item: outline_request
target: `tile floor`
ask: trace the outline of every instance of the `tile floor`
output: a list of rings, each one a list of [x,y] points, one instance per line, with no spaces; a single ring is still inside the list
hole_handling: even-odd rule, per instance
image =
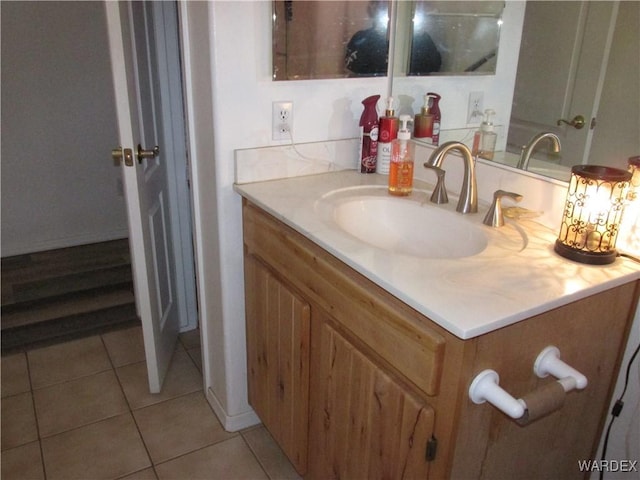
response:
[[[148,392],[141,329],[136,327],[2,357],[1,476],[2,480],[109,479],[277,479],[300,478],[263,427],[257,426],[235,434],[224,431],[203,395],[198,331],[181,335],[162,393],[154,395]]]

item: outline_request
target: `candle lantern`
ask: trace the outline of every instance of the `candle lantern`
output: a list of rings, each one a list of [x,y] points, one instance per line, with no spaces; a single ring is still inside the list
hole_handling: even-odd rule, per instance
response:
[[[640,254],[640,156],[636,156],[628,158],[628,167],[629,171],[632,175],[629,191],[627,196],[628,200],[624,211],[618,246],[626,252],[636,256]]]
[[[570,181],[560,230],[554,249],[559,255],[572,260],[589,264],[602,265],[614,262],[617,255],[615,247],[623,211],[632,174],[626,171],[610,167],[590,165],[577,165],[572,168]]]
[[[640,156],[636,156],[628,158],[629,171],[632,175],[629,193],[629,198],[631,202],[635,201],[640,195]]]

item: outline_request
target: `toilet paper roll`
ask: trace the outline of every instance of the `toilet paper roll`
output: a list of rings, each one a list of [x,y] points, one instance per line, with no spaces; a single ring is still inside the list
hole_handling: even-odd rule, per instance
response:
[[[517,422],[522,425],[530,423],[548,414],[561,408],[563,405],[566,394],[562,385],[558,382],[554,381],[543,386],[523,396],[522,399],[526,405],[525,413]]]

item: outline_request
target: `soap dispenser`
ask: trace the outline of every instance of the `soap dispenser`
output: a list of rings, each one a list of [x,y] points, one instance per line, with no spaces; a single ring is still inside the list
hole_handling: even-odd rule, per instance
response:
[[[389,97],[387,101],[387,107],[385,111],[385,115],[380,118],[379,125],[379,130],[376,167],[376,173],[383,174],[388,174],[389,172],[391,152],[391,142],[397,138],[398,128],[398,118],[394,115],[395,113],[393,107],[393,98]]]
[[[411,134],[407,123],[412,120],[410,115],[400,115],[400,127],[397,138],[391,142],[391,153],[388,190],[391,195],[402,196],[410,195],[412,191],[414,163],[414,155],[415,145],[411,138]]]
[[[474,135],[472,150],[472,154],[474,157],[478,157],[490,160],[493,160],[497,138],[497,134],[494,130],[494,124],[492,123],[491,116],[495,115],[495,111],[491,109],[486,109],[484,113],[484,119],[479,129]]]
[[[431,111],[431,103],[433,96],[432,94],[426,94],[424,97],[424,104],[421,110],[421,112],[415,115],[414,124],[414,137],[422,139],[431,139],[433,132],[433,124],[434,118]]]

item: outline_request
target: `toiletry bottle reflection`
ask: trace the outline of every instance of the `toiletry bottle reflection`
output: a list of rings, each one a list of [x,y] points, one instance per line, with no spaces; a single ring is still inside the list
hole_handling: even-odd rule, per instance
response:
[[[419,113],[415,115],[414,126],[414,137],[419,138],[435,146],[439,145],[439,140],[441,117],[439,103],[441,96],[433,92],[428,92],[424,97],[424,104]]]
[[[441,124],[441,114],[439,104],[441,97],[440,95],[434,92],[428,92],[427,95],[431,97],[431,106],[430,110],[433,117],[433,122],[431,140],[431,144],[435,146],[439,146],[439,139]]]
[[[414,154],[415,146],[411,139],[411,134],[407,124],[411,120],[411,116],[407,115],[400,115],[400,122],[401,124],[397,139],[392,140],[388,190],[391,195],[402,196],[410,195],[412,191],[414,163]]]
[[[424,97],[424,104],[421,108],[421,112],[415,115],[414,124],[414,138],[429,139],[432,137],[433,129],[433,122],[434,118],[431,112],[431,107],[432,95],[427,93]]]
[[[491,116],[495,115],[495,111],[491,109],[485,109],[484,119],[479,129],[474,136],[472,150],[472,154],[474,157],[478,157],[490,160],[493,160],[497,138],[497,134],[494,130],[494,124],[492,123]]]

